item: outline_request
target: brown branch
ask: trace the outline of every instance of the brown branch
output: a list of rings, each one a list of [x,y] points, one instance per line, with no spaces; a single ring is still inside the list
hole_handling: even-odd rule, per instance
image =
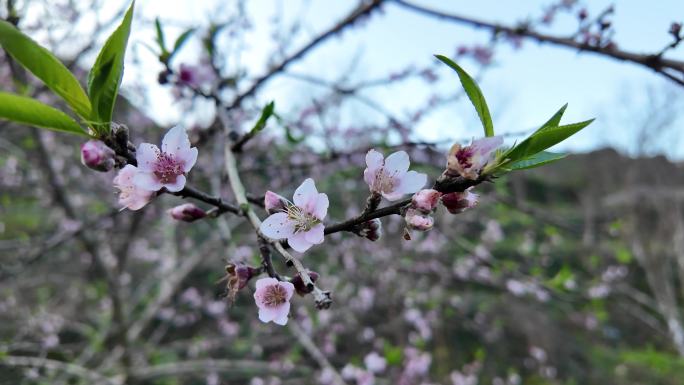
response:
[[[345,17],[330,28],[314,38],[307,44],[291,55],[284,59],[277,65],[273,67],[265,74],[257,78],[248,89],[236,96],[230,104],[225,107],[227,110],[238,108],[246,98],[253,96],[259,89],[275,76],[282,72],[292,63],[300,59],[322,43],[343,31],[361,18],[368,15],[382,4],[386,0],[374,0],[369,2],[362,2]],[[200,145],[206,142],[210,137],[219,132],[222,128],[217,115],[215,122],[206,130],[202,132],[196,142],[196,145]]]
[[[465,16],[440,11],[410,3],[403,0],[394,0],[395,4],[418,13],[444,20],[468,25],[474,27],[487,29],[497,33],[502,32],[514,36],[526,37],[542,43],[549,43],[586,52],[591,52],[618,60],[634,63],[649,68],[684,87],[684,61],[669,59],[664,58],[660,53],[648,54],[639,54],[611,47],[586,44],[578,41],[573,37],[558,37],[537,32],[526,26],[513,27],[501,24],[493,23]],[[680,76],[676,76],[667,71],[672,71]]]

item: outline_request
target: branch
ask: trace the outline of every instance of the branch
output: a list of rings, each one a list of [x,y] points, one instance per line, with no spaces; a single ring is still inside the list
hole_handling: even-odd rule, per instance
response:
[[[132,371],[131,376],[137,380],[150,380],[158,377],[188,375],[190,374],[204,375],[208,373],[220,373],[243,374],[246,376],[268,373],[281,375],[286,371],[305,372],[304,368],[297,368],[291,369],[282,364],[275,364],[271,362],[247,360],[219,360],[207,359],[205,360],[194,360],[157,365],[143,368],[137,368]]]
[[[256,92],[272,78],[286,69],[292,63],[300,59],[315,48],[325,41],[341,32],[358,20],[364,16],[368,15],[382,4],[386,0],[373,0],[369,2],[363,2],[353,10],[344,18],[327,30],[314,38],[307,44],[272,68],[265,74],[256,79],[252,85],[244,92],[236,96],[230,104],[224,108],[229,110],[238,108],[246,98],[253,96]],[[207,130],[201,132],[195,144],[200,145],[204,143],[221,129],[218,115],[215,121]]]
[[[6,356],[0,359],[0,366],[17,367],[26,367],[37,368],[60,371],[88,380],[91,384],[99,384],[120,385],[118,381],[108,378],[97,372],[78,365],[68,363],[51,359],[34,357],[12,356]]]
[[[574,37],[560,37],[543,34],[535,31],[526,26],[513,27],[489,22],[473,18],[440,11],[417,5],[401,0],[394,0],[395,4],[418,13],[444,20],[468,25],[474,27],[487,29],[496,33],[501,32],[514,36],[526,37],[542,43],[550,43],[556,45],[597,54],[619,60],[630,62],[644,66],[677,83],[684,86],[684,61],[663,58],[661,53],[647,54],[639,54],[610,47],[586,44],[578,41]],[[675,72],[678,76],[672,74],[667,70]]]

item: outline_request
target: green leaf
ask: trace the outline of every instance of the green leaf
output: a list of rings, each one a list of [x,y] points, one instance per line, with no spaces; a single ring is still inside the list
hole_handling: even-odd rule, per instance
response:
[[[123,74],[124,59],[129,36],[135,0],[134,0],[125,15],[122,22],[108,39],[102,48],[90,72],[88,82],[88,92],[93,108],[92,119],[101,124],[95,126],[97,132],[109,132],[114,106]]]
[[[49,129],[76,134],[84,136],[88,136],[87,132],[73,119],[61,111],[40,102],[34,99],[9,93],[0,92],[0,119],[5,119],[24,124]]]
[[[533,168],[548,164],[561,159],[565,158],[568,154],[555,153],[544,151],[542,151],[528,158],[514,162],[503,167],[510,170],[520,170]]]
[[[191,28],[182,33],[176,40],[172,51],[169,56],[169,59],[175,55],[177,53],[194,31],[194,28]]]
[[[168,53],[167,49],[166,48],[165,39],[161,23],[158,17],[156,18],[155,19],[155,26],[156,32],[157,42],[160,48],[161,54],[163,56]]]
[[[85,92],[76,78],[53,54],[26,35],[21,32],[8,22],[0,21],[0,44],[11,56],[45,84],[50,89],[65,100],[68,105],[81,117],[88,118],[91,113],[91,104]]]
[[[546,127],[552,127],[558,126],[563,115],[568,106],[567,102],[566,104],[561,107],[547,122],[543,124],[537,132],[541,130]]]
[[[573,135],[593,122],[593,119],[582,122],[560,126],[551,126],[543,127],[506,153],[505,157],[511,162],[528,158],[561,142]]]
[[[437,59],[438,59],[456,71],[463,87],[467,95],[475,108],[484,128],[484,132],[486,137],[494,136],[494,129],[490,113],[483,94],[476,82],[470,75],[452,60],[442,55],[435,55]]]
[[[258,120],[252,128],[251,133],[256,133],[261,131],[265,127],[268,120],[274,113],[274,102],[272,101],[266,105],[262,110],[261,114]]]

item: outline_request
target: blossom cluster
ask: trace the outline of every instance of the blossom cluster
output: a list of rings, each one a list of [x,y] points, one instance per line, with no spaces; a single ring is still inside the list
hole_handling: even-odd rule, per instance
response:
[[[434,224],[433,214],[440,203],[452,214],[457,214],[476,205],[479,197],[468,189],[444,194],[436,189],[423,189],[428,179],[427,174],[411,170],[409,156],[405,151],[398,151],[386,156],[373,148],[365,155],[366,167],[362,174],[371,192],[365,212],[374,211],[384,198],[389,201],[396,201],[411,193],[411,201],[400,209],[406,224],[405,237],[410,238],[408,230],[428,231]],[[197,162],[198,150],[192,147],[185,129],[174,126],[163,138],[161,148],[149,143],[141,143],[135,152],[137,165],[127,164],[121,168],[112,183],[119,191],[119,202],[124,209],[137,210],[143,207],[159,192],[179,192],[185,188],[187,174]],[[260,235],[274,242],[286,241],[293,250],[303,253],[325,240],[325,221],[330,203],[327,194],[319,192],[313,179],[307,177],[295,191],[291,201],[273,191],[267,191],[264,198],[264,207],[269,215],[259,226]],[[290,279],[282,279],[276,274],[272,277],[257,279],[254,297],[261,321],[286,325],[293,293],[304,295],[312,291],[298,275]],[[449,152],[443,176],[475,181],[486,175],[488,165],[495,163],[496,151],[502,144],[501,137],[490,137],[473,141],[469,146],[454,145]],[[101,171],[108,171],[117,164],[116,153],[100,141],[91,140],[83,145],[81,150],[82,162],[88,167]],[[234,298],[238,290],[244,288],[251,279],[265,270],[231,263],[227,269],[229,298]],[[170,209],[169,213],[173,219],[190,222],[206,217],[208,213],[190,202]],[[377,240],[382,234],[380,218],[372,218],[350,230],[372,241]],[[317,273],[309,272],[310,280],[315,281],[318,277]]]

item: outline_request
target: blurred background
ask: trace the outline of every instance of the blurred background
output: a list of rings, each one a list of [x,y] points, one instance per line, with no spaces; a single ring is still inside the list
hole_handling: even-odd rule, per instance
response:
[[[309,176],[332,201],[328,218],[332,224],[359,214],[369,191],[362,177],[367,150],[408,151],[414,168],[436,179],[443,170],[448,147],[482,136],[479,120],[453,72],[433,59],[433,53],[452,57],[477,78],[492,110],[496,132],[510,145],[524,138],[567,102],[566,122],[597,118],[593,124],[555,149],[573,154],[550,166],[512,174],[476,188],[483,195],[477,208],[456,216],[438,210],[434,230],[402,239],[403,218],[383,217],[383,237],[374,243],[350,233],[336,233],[301,257],[306,266],[320,274],[319,284],[332,292],[334,303],[329,310],[317,310],[310,297],[295,297],[288,327],[259,322],[251,285],[238,292],[234,305],[225,299],[224,267],[228,262],[260,265],[255,233],[243,219],[229,214],[191,224],[173,221],[166,211],[183,200],[166,194],[139,211],[119,211],[111,173],[96,173],[80,164],[80,138],[0,122],[0,384],[336,384],[440,384],[469,385],[684,384],[684,186],[682,134],[684,105],[684,8],[680,2],[534,1],[521,2],[256,0],[228,1],[139,0],[136,7],[116,121],[129,127],[133,143],[157,143],[169,127],[182,123],[199,148],[199,160],[189,177],[191,185],[234,202],[222,165],[224,138],[216,132],[217,122],[231,125],[237,134],[251,129],[265,103],[274,100],[278,117],[245,146],[238,165],[248,191],[258,198],[268,189],[287,197]],[[3,0],[0,15],[56,53],[83,83],[102,43],[121,20],[128,1]],[[34,78],[17,79],[15,64],[0,51],[0,82],[3,91],[27,92],[52,105],[61,106]],[[163,57],[156,19],[170,55]],[[294,273],[278,259],[275,267],[286,276]]]

